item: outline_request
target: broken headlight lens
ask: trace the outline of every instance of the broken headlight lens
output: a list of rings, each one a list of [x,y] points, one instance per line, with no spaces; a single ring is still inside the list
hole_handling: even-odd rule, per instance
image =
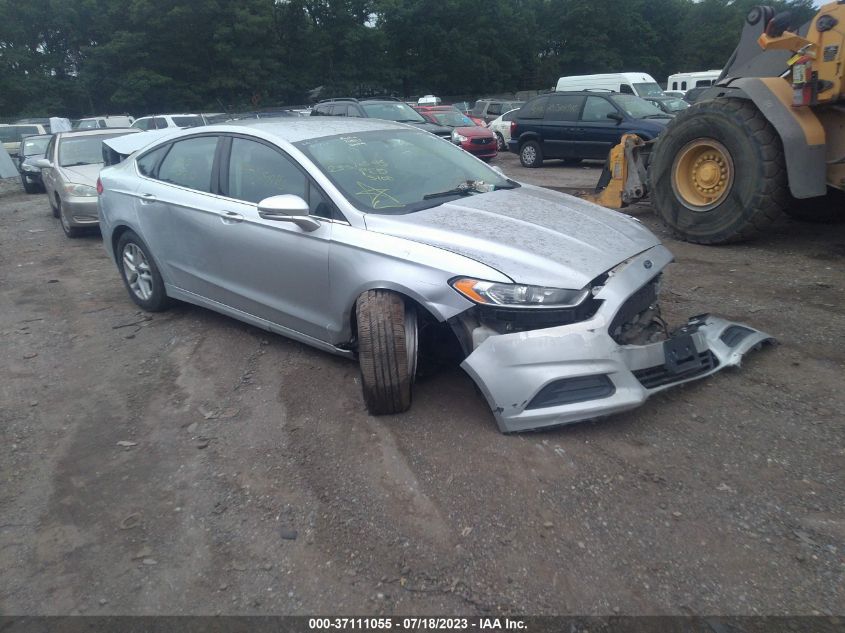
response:
[[[66,183],[64,186],[64,190],[68,195],[78,197],[96,197],[97,193],[96,188],[86,185],[74,183]]]
[[[458,278],[451,282],[452,287],[464,296],[474,302],[485,305],[496,305],[513,307],[540,308],[544,307],[555,308],[571,307],[579,305],[589,294],[589,288],[577,290],[514,284],[497,283],[467,278]]]

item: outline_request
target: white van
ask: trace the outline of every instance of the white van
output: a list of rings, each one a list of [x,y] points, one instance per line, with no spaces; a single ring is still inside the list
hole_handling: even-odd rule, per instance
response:
[[[647,96],[663,96],[663,91],[652,77],[646,73],[633,72],[560,77],[555,87],[555,91],[605,90],[637,95],[642,97]]]
[[[720,70],[710,70],[697,72],[679,73],[674,74],[668,77],[666,90],[680,92],[685,94],[688,90],[698,87],[709,87],[717,80],[722,71]]]
[[[105,116],[83,118],[79,120],[75,127],[75,130],[97,129],[104,128],[127,128],[131,126],[135,119],[128,115],[103,115]]]

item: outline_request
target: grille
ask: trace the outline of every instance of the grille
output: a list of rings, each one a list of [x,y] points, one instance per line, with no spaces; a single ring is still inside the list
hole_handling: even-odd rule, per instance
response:
[[[698,354],[695,364],[680,372],[676,373],[672,373],[667,369],[666,365],[661,365],[649,368],[634,371],[633,374],[645,389],[651,389],[695,377],[708,372],[718,367],[718,361],[711,351],[708,350]]]
[[[472,144],[482,145],[492,143],[494,139],[490,138],[472,138],[471,141]]]

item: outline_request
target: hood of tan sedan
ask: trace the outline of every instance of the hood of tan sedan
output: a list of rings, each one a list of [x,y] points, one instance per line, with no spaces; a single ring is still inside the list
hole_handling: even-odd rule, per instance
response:
[[[95,164],[81,165],[70,167],[60,167],[65,176],[67,182],[87,185],[92,187],[96,185],[96,182],[103,165],[99,163]]]
[[[401,215],[366,214],[366,229],[429,245],[462,255],[494,268],[518,283],[577,289],[584,287],[592,280],[621,262],[660,243],[657,237],[635,220],[626,215],[603,208],[567,195],[524,184],[521,188],[468,196],[417,212]]]

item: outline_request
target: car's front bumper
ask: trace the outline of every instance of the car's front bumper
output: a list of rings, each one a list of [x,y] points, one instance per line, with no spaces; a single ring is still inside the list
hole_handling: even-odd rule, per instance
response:
[[[71,227],[79,227],[94,226],[99,223],[98,208],[98,201],[97,197],[88,197],[66,196],[61,199],[62,211]]]
[[[609,327],[616,313],[635,292],[646,284],[671,261],[671,254],[663,246],[656,246],[630,260],[609,279],[597,296],[604,302],[592,318],[578,323],[515,333],[490,335],[477,345],[462,364],[481,390],[492,409],[501,432],[516,432],[571,423],[605,416],[637,407],[652,394],[672,386],[707,376],[725,367],[739,365],[744,353],[773,338],[749,327],[707,315],[693,318],[678,335],[665,341],[643,345],[620,345],[609,335]]]

